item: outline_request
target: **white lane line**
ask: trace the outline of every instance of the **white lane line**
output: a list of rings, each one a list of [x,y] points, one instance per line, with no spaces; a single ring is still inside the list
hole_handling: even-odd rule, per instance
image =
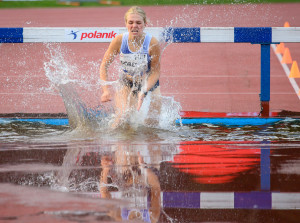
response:
[[[225,95],[223,94],[230,95],[255,95],[259,94],[259,92],[249,93],[245,93],[239,92],[235,93],[219,92],[220,93],[212,92],[205,92],[195,93],[197,92],[191,93],[188,92],[184,93],[185,92],[181,93],[173,93],[167,92],[169,93],[164,93],[164,95],[218,95],[220,94]],[[287,93],[283,92],[283,93],[278,92],[276,93],[271,93],[271,95],[294,95],[294,93]]]
[[[294,79],[295,78],[289,78],[290,71],[287,65],[288,64],[285,64],[281,63],[282,57],[280,53],[276,53],[276,46],[277,45],[273,44],[271,45],[274,52],[283,68],[284,72],[285,70],[286,75],[288,78],[299,100],[300,100],[300,97],[299,92],[300,88],[299,87]]]
[[[161,74],[163,75],[159,78],[243,78],[247,77],[260,78],[260,75],[246,75],[242,74],[238,75],[207,75],[169,75]],[[281,76],[277,75],[275,76],[279,77]]]
[[[9,92],[7,93],[4,92],[0,93],[0,95],[50,95],[59,96],[59,94],[51,93],[44,93],[36,92],[30,93],[30,92],[28,93],[24,92],[26,93],[22,92],[22,93]]]

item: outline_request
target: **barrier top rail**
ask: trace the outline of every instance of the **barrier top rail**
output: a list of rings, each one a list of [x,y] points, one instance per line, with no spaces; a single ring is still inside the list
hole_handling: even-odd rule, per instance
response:
[[[228,43],[241,43],[264,44],[269,44],[283,42],[300,42],[300,27],[194,27],[190,28],[172,27],[167,28],[157,27],[150,27],[145,30],[160,40],[178,43],[187,43],[191,42],[200,43],[215,43],[219,42]],[[51,42],[110,42],[117,35],[121,33],[126,32],[126,28],[122,27],[40,27],[26,27],[22,28],[0,28],[0,43],[28,43]]]

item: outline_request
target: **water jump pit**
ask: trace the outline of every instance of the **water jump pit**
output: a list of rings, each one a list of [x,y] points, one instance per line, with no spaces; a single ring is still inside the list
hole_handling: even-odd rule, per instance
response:
[[[237,126],[210,124],[201,124],[178,127],[172,131],[142,127],[135,129],[124,129],[109,133],[73,130],[67,125],[55,125],[44,123],[37,118],[38,122],[26,121],[0,123],[1,133],[0,169],[1,189],[1,221],[38,221],[42,219],[47,222],[60,221],[114,222],[137,219],[143,222],[153,222],[244,221],[246,216],[250,222],[259,222],[263,219],[285,221],[288,215],[289,222],[297,222],[299,216],[300,200],[299,185],[300,181],[298,160],[300,148],[299,130],[300,120],[284,119],[271,124]]]

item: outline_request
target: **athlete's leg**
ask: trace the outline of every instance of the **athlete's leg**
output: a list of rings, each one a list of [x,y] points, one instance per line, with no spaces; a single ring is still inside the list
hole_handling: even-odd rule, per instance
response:
[[[157,126],[159,123],[160,116],[162,103],[160,88],[159,85],[158,87],[154,89],[151,93],[151,99],[148,114],[146,119],[145,120],[145,124],[148,125],[153,126]]]
[[[120,89],[116,91],[115,96],[115,108],[116,112],[115,113],[115,117],[114,121],[111,126],[111,128],[115,128],[119,126],[121,123],[123,117],[128,109],[128,97],[130,92],[130,88],[128,86],[121,84],[118,86]]]

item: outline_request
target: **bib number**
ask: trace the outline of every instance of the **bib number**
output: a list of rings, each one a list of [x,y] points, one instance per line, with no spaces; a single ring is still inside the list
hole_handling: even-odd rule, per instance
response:
[[[147,68],[147,62],[148,64],[147,58],[147,54],[121,54],[120,57],[120,59],[123,69],[130,73],[143,73]]]

